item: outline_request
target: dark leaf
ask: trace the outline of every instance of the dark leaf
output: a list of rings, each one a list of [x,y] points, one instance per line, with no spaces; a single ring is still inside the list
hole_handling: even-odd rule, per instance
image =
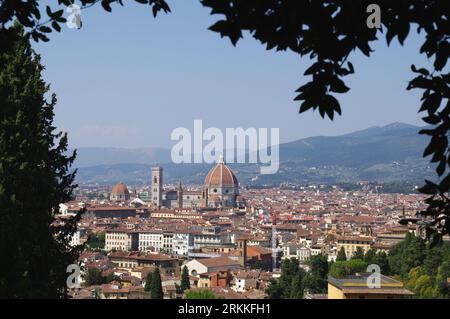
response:
[[[331,83],[331,90],[332,92],[341,93],[345,93],[349,91],[351,89],[347,87],[343,81],[336,77]]]
[[[62,31],[61,30],[61,27],[60,26],[57,22],[53,21],[52,23],[52,27],[58,32]]]

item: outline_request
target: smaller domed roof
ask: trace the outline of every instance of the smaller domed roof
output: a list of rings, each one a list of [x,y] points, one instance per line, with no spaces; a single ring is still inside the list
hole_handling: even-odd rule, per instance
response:
[[[114,195],[129,195],[129,191],[125,184],[121,182],[119,182],[112,188],[112,192],[110,192]]]

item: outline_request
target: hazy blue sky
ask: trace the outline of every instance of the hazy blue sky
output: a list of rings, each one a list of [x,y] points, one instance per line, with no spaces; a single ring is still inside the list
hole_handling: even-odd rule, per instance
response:
[[[206,30],[220,16],[209,16],[209,9],[202,7],[197,0],[170,1],[173,13],[167,15],[163,14],[154,19],[150,7],[127,2],[125,7],[114,6],[112,13],[108,14],[99,6],[82,11],[83,28],[79,30],[63,27],[61,34],[51,33],[51,42],[35,45],[46,67],[45,77],[58,97],[56,113],[56,126],[69,132],[70,146],[146,147],[155,146],[169,147],[175,143],[169,140],[172,130],[177,127],[192,128],[194,119],[202,119],[205,127],[279,127],[281,142],[317,135],[336,135],[376,125],[383,125],[398,121],[422,125],[418,113],[420,92],[406,92],[407,81],[415,75],[410,71],[410,64],[424,65],[426,58],[418,54],[420,43],[418,38],[409,38],[404,48],[396,40],[388,51],[384,39],[377,44],[373,57],[369,59],[358,53],[351,58],[357,73],[347,78],[346,83],[352,88],[348,94],[339,96],[344,115],[333,122],[321,118],[317,112],[298,115],[299,104],[293,100],[297,88],[308,80],[302,74],[310,62],[292,53],[269,51],[248,35],[234,48],[228,39],[221,39],[219,34]]]

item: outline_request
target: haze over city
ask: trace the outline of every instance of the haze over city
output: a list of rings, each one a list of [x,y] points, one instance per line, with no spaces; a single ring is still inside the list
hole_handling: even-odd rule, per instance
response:
[[[328,119],[322,119],[317,112],[298,113],[299,103],[294,101],[295,91],[309,79],[302,75],[310,61],[305,57],[301,59],[291,52],[266,51],[262,45],[247,34],[234,48],[229,41],[206,29],[216,20],[197,0],[173,2],[172,13],[152,19],[150,11],[142,10],[141,6],[131,2],[106,14],[99,6],[82,11],[83,27],[79,30],[66,28],[64,34],[53,34],[50,43],[34,44],[46,67],[45,80],[51,83],[51,89],[58,96],[55,123],[61,129],[69,132],[69,147],[171,147],[170,134],[177,126],[192,129],[194,119],[202,119],[205,127],[217,127],[223,130],[228,127],[280,127],[280,143],[311,136],[344,134],[376,125],[381,126],[396,122],[423,125],[417,112],[419,108],[419,92],[406,91],[407,82],[412,79],[411,64],[427,65],[426,59],[415,54],[419,50],[421,38],[413,34],[402,47],[395,40],[388,49],[384,39],[374,45],[374,52],[370,59],[358,52],[351,60],[359,76],[349,76],[346,82],[352,91],[338,96],[344,113],[332,122]]]

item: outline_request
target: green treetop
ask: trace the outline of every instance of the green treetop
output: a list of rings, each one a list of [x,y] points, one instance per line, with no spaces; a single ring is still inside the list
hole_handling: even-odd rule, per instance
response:
[[[186,266],[184,267],[183,267],[181,279],[181,287],[180,287],[182,291],[187,290],[185,289],[190,289],[190,282],[189,275],[189,271],[187,266]]]
[[[362,248],[361,247],[357,247],[357,248],[352,257],[350,258],[353,259],[364,260],[364,252]]]
[[[150,295],[151,293],[151,299],[163,299],[164,294],[163,293],[161,279],[159,268],[156,268],[152,276],[152,281]]]
[[[148,272],[147,276],[146,277],[145,284],[145,288],[144,286],[145,291],[150,292],[152,290],[153,274],[152,272]]]
[[[336,261],[343,261],[347,260],[347,259],[344,247],[341,247],[341,248],[338,253],[337,256]]]

